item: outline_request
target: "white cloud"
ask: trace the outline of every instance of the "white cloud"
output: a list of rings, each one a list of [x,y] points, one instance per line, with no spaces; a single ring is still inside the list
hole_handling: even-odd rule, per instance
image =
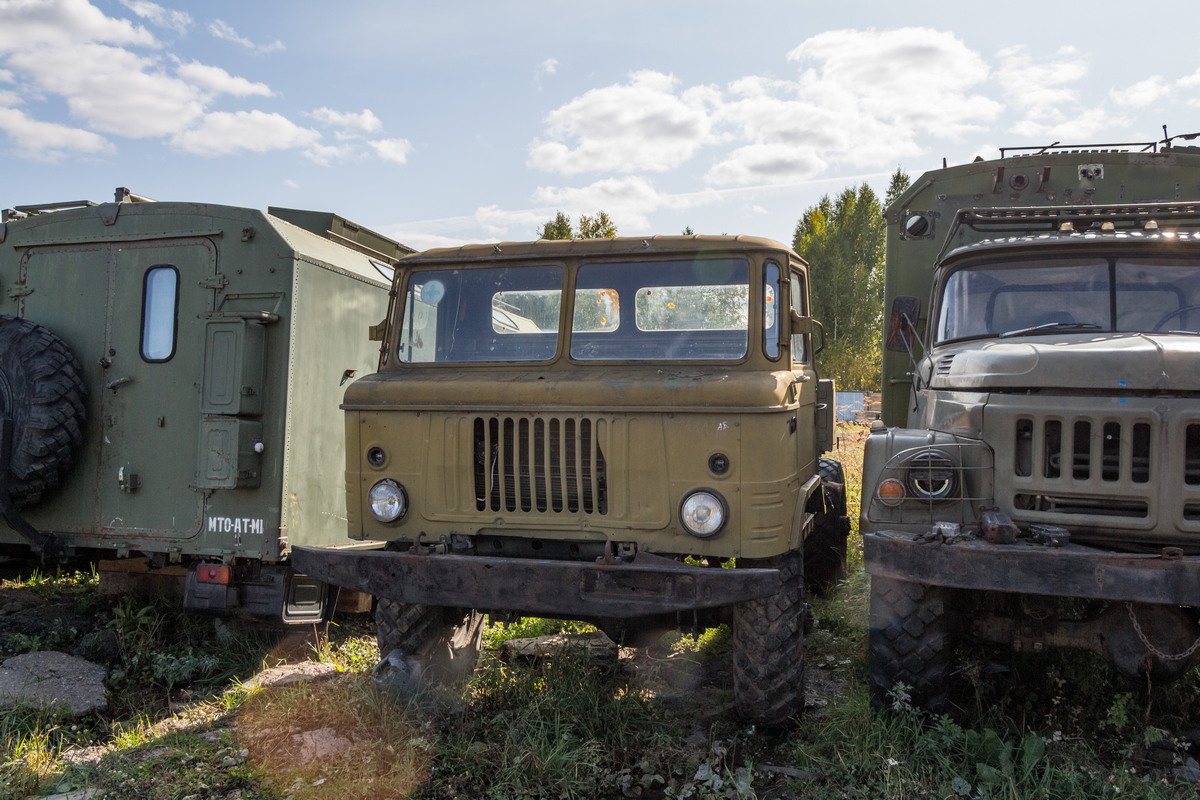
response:
[[[326,107],[321,107],[312,112],[311,116],[327,126],[355,132],[374,133],[382,130],[382,124],[378,117],[368,108],[356,114],[351,112],[338,112]]]
[[[546,139],[534,141],[528,163],[536,168],[569,175],[589,171],[661,171],[677,166],[687,160],[711,135],[711,108],[718,98],[716,90],[709,87],[697,87],[676,93],[677,80],[672,76],[650,70],[631,74],[628,82],[591,90],[549,114]]]
[[[1094,105],[1084,105],[1079,87],[1088,70],[1086,59],[1073,47],[1062,47],[1046,60],[1035,60],[1022,45],[1003,49],[997,54],[1000,64],[996,71],[996,80],[1016,121],[1009,126],[1009,131],[1032,140],[1051,139],[1074,142],[1084,142],[1099,132],[1113,129],[1121,121]]]
[[[9,55],[8,64],[17,71],[29,76],[33,85],[47,93],[60,96],[65,100],[72,115],[98,131],[136,138],[162,136],[180,131],[203,113],[205,98],[195,87],[162,71],[155,61],[120,48],[102,44],[81,43],[69,48],[40,48],[34,51],[20,51]]]
[[[29,50],[44,46],[69,46],[79,41],[100,42],[111,44],[157,47],[159,43],[146,29],[124,20],[110,18],[86,0],[6,0],[0,4],[0,54],[15,50]]]
[[[1141,108],[1147,107],[1171,93],[1172,89],[1170,85],[1162,76],[1156,75],[1142,80],[1122,89],[1114,89],[1110,91],[1109,96],[1117,105],[1126,107]]]
[[[168,9],[147,0],[120,0],[121,4],[139,16],[154,25],[180,33],[186,33],[192,23],[192,17],[185,12]]]
[[[536,67],[534,74],[534,80],[540,92],[542,78],[556,73],[558,62],[556,58],[547,58]]]
[[[664,207],[681,208],[697,205],[699,200],[693,196],[663,194],[646,178],[638,176],[605,178],[583,187],[538,187],[534,193],[534,200],[541,206],[562,211],[574,217],[580,214],[594,214],[602,209],[620,225],[630,229],[644,229],[649,227],[649,214]]]
[[[926,28],[909,28],[887,31],[835,30],[810,38],[786,55],[800,69],[794,81],[748,76],[730,82],[724,89],[705,85],[682,89],[675,77],[648,70],[632,74],[627,82],[588,91],[549,114],[545,133],[531,144],[530,165],[569,176],[590,170],[632,173],[670,170],[681,165],[706,146],[727,146],[704,176],[710,184],[725,186],[804,181],[841,162],[865,169],[923,152],[918,139],[930,134],[954,139],[982,129],[998,116],[1003,106],[980,91],[989,75],[987,63],[953,34]]]
[[[218,19],[209,24],[209,32],[216,38],[230,42],[256,52],[267,53],[279,51],[284,49],[284,44],[278,40],[266,45],[259,45],[240,35],[230,24]]]
[[[231,74],[219,67],[202,64],[194,61],[177,67],[176,74],[193,86],[206,90],[213,95],[228,94],[239,97],[256,96],[270,97],[274,94],[266,84],[251,81]]]
[[[412,143],[405,139],[387,139],[368,142],[370,146],[380,158],[402,165],[407,163],[407,159],[413,148]]]
[[[238,112],[215,112],[205,115],[198,125],[173,137],[170,144],[183,151],[204,156],[236,155],[245,152],[261,153],[276,150],[318,147],[320,137],[317,132],[299,126],[281,115],[259,111],[242,111]]]
[[[0,107],[0,131],[4,131],[15,143],[25,156],[42,161],[56,161],[68,153],[84,153],[92,155],[110,154],[114,148],[106,139],[92,132],[54,123],[43,122],[31,118],[18,109]],[[0,104],[6,99],[0,95]]]

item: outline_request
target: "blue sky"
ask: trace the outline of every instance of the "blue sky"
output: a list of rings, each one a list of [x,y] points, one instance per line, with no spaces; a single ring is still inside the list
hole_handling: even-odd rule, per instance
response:
[[[0,0],[0,207],[71,200],[107,201],[117,185],[160,200],[200,201],[261,208],[274,205],[332,211],[419,248],[455,243],[529,239],[552,214],[608,212],[623,234],[744,233],[790,241],[797,218],[822,196],[867,181],[882,195],[897,166],[915,176],[941,164],[995,156],[999,146],[1146,141],[1200,130],[1200,36],[1192,3],[1118,4],[895,2],[818,3],[770,0],[647,0],[578,4],[540,0],[432,2],[225,0],[150,2],[146,0]]]

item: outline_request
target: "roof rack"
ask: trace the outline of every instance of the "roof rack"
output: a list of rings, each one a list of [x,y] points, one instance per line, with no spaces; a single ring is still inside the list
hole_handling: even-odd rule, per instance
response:
[[[1068,221],[1076,232],[1083,232],[1102,223],[1113,223],[1113,230],[1141,230],[1150,222],[1169,223],[1176,229],[1200,229],[1200,203],[1191,202],[1155,203],[1048,207],[966,208],[958,211],[949,227],[943,244],[935,260],[939,262],[953,246],[955,237],[961,229],[968,228],[976,232],[996,234],[1011,233],[1027,234],[1056,232]]]

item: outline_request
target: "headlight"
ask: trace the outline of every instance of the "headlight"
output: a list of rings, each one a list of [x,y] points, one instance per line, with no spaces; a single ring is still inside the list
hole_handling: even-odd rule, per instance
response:
[[[718,533],[726,523],[728,516],[728,508],[723,498],[713,490],[702,489],[694,491],[685,497],[680,508],[680,522],[689,534],[701,538],[708,538]]]
[[[928,451],[917,456],[910,462],[906,478],[908,488],[914,498],[926,502],[935,502],[951,498],[956,494],[958,487],[958,472],[953,461],[943,453],[935,451]]]
[[[408,500],[406,492],[402,486],[392,479],[385,479],[376,483],[371,489],[368,496],[368,501],[372,515],[380,522],[393,522],[401,518],[407,512]]]

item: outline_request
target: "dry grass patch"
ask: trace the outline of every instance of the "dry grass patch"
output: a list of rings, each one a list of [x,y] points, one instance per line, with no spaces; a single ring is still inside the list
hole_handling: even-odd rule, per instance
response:
[[[298,800],[407,797],[427,780],[435,751],[434,733],[421,721],[378,692],[370,675],[357,674],[284,688],[266,688],[248,695],[239,710],[235,728],[237,741],[246,751],[248,760],[271,789]]]

